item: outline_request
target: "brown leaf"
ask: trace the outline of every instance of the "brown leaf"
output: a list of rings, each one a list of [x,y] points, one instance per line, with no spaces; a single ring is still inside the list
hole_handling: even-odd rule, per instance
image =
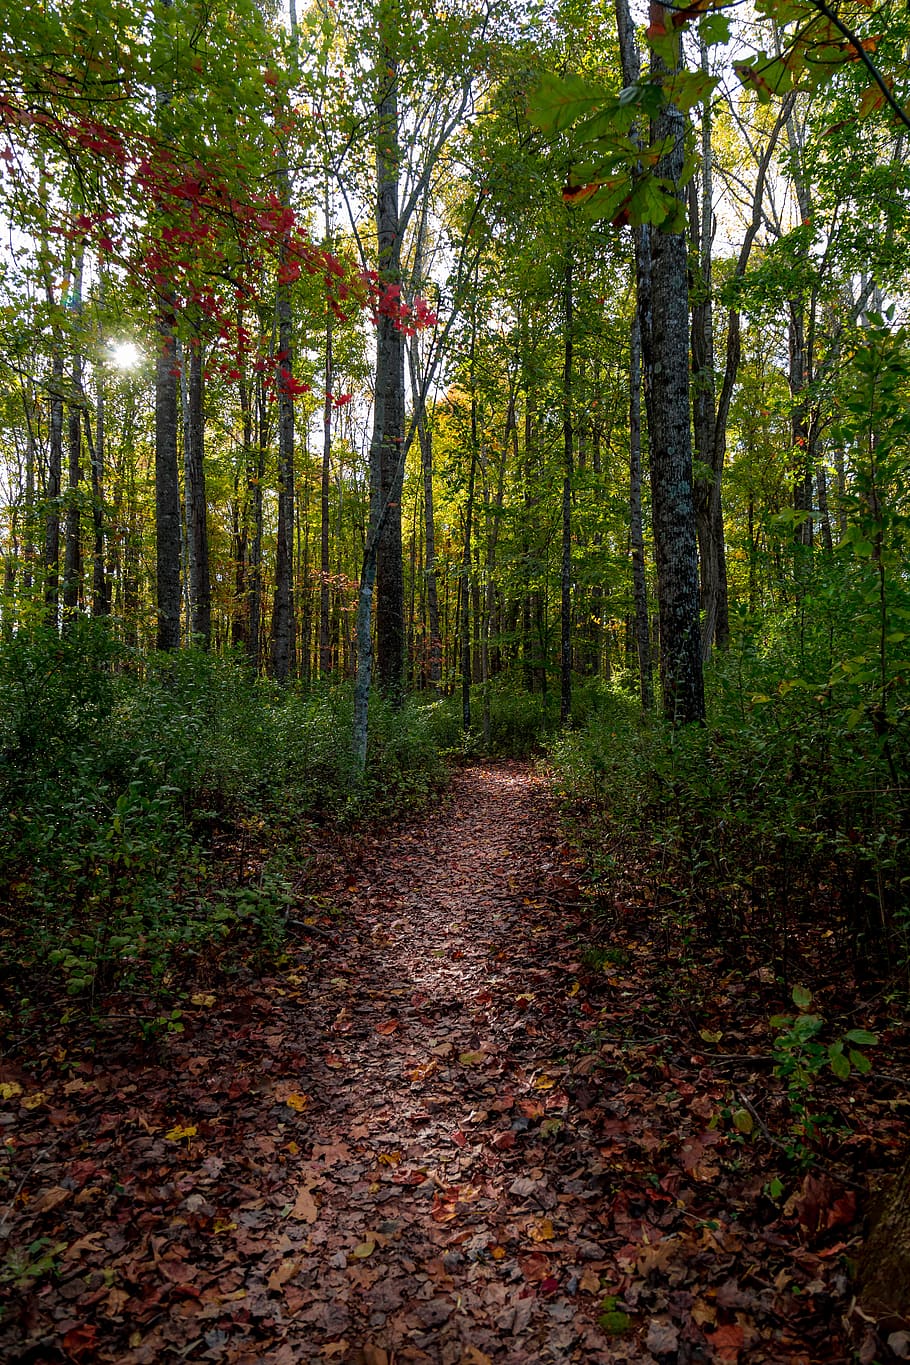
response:
[[[280,1262],[278,1266],[273,1270],[268,1279],[268,1288],[274,1291],[278,1291],[297,1274],[300,1268],[301,1258],[297,1257],[289,1257]]]
[[[43,1213],[51,1210],[70,1198],[72,1192],[60,1186],[55,1186],[37,1195],[30,1207],[33,1213]]]
[[[315,1223],[319,1216],[319,1209],[312,1193],[311,1186],[304,1184],[299,1189],[292,1211],[292,1216],[309,1224]]]
[[[679,1333],[675,1325],[667,1318],[653,1318],[649,1325],[646,1340],[646,1345],[649,1351],[657,1355],[675,1354],[678,1350],[679,1342]]]

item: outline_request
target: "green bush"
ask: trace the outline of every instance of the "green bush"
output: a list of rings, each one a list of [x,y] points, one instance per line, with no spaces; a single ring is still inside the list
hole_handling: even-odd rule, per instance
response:
[[[378,696],[371,707],[368,771],[359,776],[350,754],[352,700],[349,687],[327,687],[306,695],[254,678],[239,657],[221,659],[193,649],[147,660],[142,672],[113,644],[103,624],[75,620],[65,637],[43,629],[0,644],[0,887],[7,910],[0,922],[0,947],[7,976],[39,977],[41,988],[91,1000],[119,983],[158,989],[179,965],[262,945],[273,950],[280,940],[292,872],[306,862],[313,824],[388,818],[425,799],[445,777],[440,752],[453,738],[452,712],[447,703],[411,701],[396,711]]]

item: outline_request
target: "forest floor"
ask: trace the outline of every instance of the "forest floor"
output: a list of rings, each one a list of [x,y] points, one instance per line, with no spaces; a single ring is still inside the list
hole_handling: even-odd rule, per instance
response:
[[[0,1355],[7,1362],[115,1362],[125,1365],[204,1361],[272,1365],[335,1361],[359,1365],[487,1365],[491,1362],[824,1362],[853,1359],[840,1324],[850,1299],[845,1260],[858,1246],[856,1187],[849,1180],[788,1164],[760,1116],[768,1070],[766,1010],[739,976],[713,982],[744,1042],[708,1045],[668,944],[637,918],[613,927],[605,958],[592,966],[590,916],[578,853],[566,844],[546,782],[523,763],[461,768],[438,809],[405,827],[334,845],[298,908],[298,938],[275,975],[197,991],[184,1009],[185,1030],[140,1047],[131,1036],[46,1048],[40,1057],[4,1065],[0,1101],[14,1196],[2,1223],[15,1272],[7,1271]],[[883,1107],[877,1141],[900,1137]],[[763,1018],[763,1055],[754,1042]]]

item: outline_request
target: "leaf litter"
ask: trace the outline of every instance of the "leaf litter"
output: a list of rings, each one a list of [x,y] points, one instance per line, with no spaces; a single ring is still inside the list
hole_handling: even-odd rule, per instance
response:
[[[799,1172],[753,1122],[770,1081],[741,998],[730,1017],[692,1021],[687,1001],[661,991],[673,953],[648,939],[641,916],[615,929],[613,962],[595,970],[583,964],[592,924],[580,854],[564,842],[545,780],[523,764],[504,763],[460,769],[442,809],[405,828],[351,845],[322,865],[320,936],[308,936],[270,977],[242,979],[219,997],[195,993],[184,1011],[185,1030],[149,1048],[86,1042],[0,1069],[0,1116],[7,1159],[0,1354],[8,1362],[94,1361],[133,1365],[182,1360],[279,1365],[333,1360],[358,1365],[486,1365],[490,1362],[829,1362],[849,1358],[847,1264],[858,1246],[857,1200],[845,1166],[832,1174]],[[857,1168],[899,1144],[900,1123],[886,1105],[848,1141]],[[733,1029],[744,1037],[736,1080],[710,1054]]]

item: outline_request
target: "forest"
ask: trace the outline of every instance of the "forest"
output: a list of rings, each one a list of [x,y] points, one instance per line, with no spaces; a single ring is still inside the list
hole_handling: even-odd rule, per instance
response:
[[[487,1365],[497,1362],[881,1362],[910,1358],[910,570],[910,10],[889,0],[531,0],[26,0],[5,13],[0,61],[0,1243],[0,1355],[11,1362],[226,1362]]]

